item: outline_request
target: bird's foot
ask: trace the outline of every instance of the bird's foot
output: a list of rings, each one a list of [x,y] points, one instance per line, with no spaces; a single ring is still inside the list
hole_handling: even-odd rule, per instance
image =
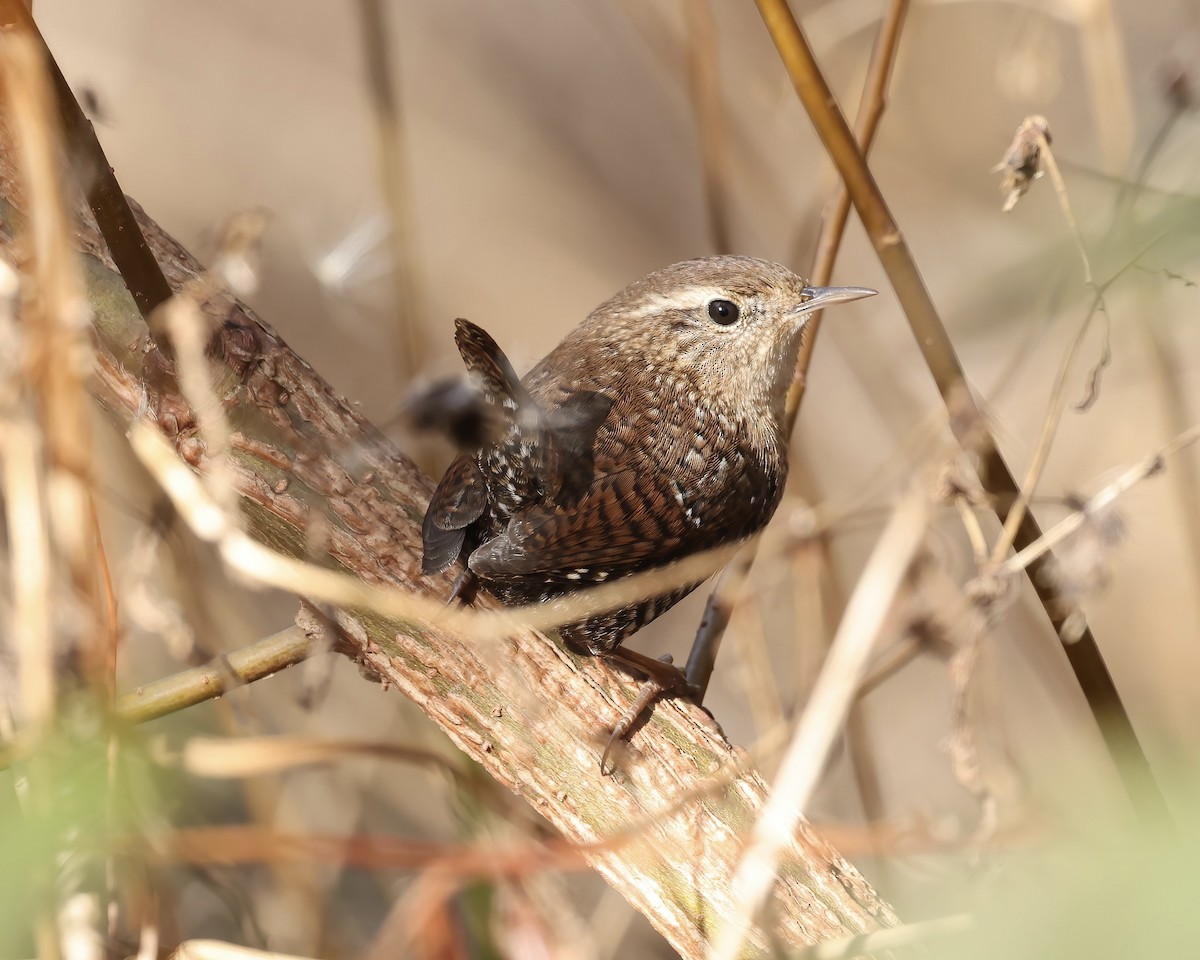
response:
[[[648,716],[652,704],[662,696],[692,696],[694,692],[688,684],[682,671],[673,666],[673,659],[670,654],[654,659],[630,650],[619,649],[603,655],[610,661],[647,677],[632,705],[618,720],[612,731],[601,758],[600,767],[602,775],[611,774],[615,769],[615,764],[610,764],[611,753],[640,721]]]
[[[465,606],[472,605],[478,593],[479,587],[479,581],[476,575],[469,569],[465,569],[456,579],[445,605],[450,606],[457,602]]]

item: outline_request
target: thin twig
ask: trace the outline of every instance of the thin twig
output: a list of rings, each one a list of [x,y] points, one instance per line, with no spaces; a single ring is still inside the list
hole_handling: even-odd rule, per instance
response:
[[[926,533],[930,504],[926,493],[914,483],[884,529],[850,599],[821,672],[760,817],[754,827],[731,881],[736,910],[723,927],[709,956],[714,960],[736,960],[775,881],[779,857],[791,841],[796,823],[802,815],[826,761],[829,750],[860,687],[872,651],[884,627],[909,566]]]
[[[224,655],[206,665],[190,669],[140,686],[118,697],[115,706],[118,716],[132,723],[144,723],[223,695],[229,688],[228,678],[231,673],[239,684],[247,684],[272,675],[305,659],[314,644],[299,627],[292,626]]]
[[[864,156],[869,155],[886,107],[888,87],[899,46],[901,31],[910,5],[909,0],[890,0],[879,28],[855,122],[855,138]],[[810,282],[818,286],[830,283],[851,207],[850,195],[844,183],[839,181],[836,194],[828,202],[821,226]],[[794,431],[795,423],[807,384],[807,377],[824,312],[819,310],[812,313],[807,324],[786,406],[787,426],[789,434]]]
[[[717,30],[709,0],[684,0],[683,9],[687,31],[687,59],[689,86],[701,160],[710,233],[714,251],[723,254],[732,252],[729,193],[730,174],[728,125],[722,100],[718,67]]]
[[[1200,439],[1200,425],[1195,425],[1174,438],[1155,452],[1127,469],[1088,500],[1081,509],[1075,511],[1045,532],[1038,540],[1009,558],[996,571],[1001,574],[1010,575],[1026,569],[1085,524],[1090,517],[1105,509],[1120,496],[1139,483],[1162,472],[1168,459],[1176,453]]]
[[[979,450],[991,491],[1002,503],[1020,492],[967,385],[961,364],[904,237],[892,215],[799,26],[784,0],[755,0],[795,88],[827,150],[845,181],[852,201],[894,289],[926,364],[950,413],[950,427],[967,450]],[[1077,642],[1068,647],[1068,659],[1113,757],[1120,757],[1119,773],[1138,811],[1151,820],[1166,816],[1165,804],[1123,704],[1089,628],[1084,626]],[[1061,623],[1056,588],[1038,580],[1036,568],[1030,568],[1031,579],[1052,625]],[[1038,524],[1027,512],[1014,541],[1019,549],[1037,540],[1041,534]]]
[[[293,626],[225,655],[203,666],[192,668],[140,686],[117,697],[113,704],[116,716],[129,723],[142,724],[220,697],[228,692],[232,684],[247,684],[273,675],[304,660],[311,652],[313,643],[299,627]],[[25,755],[33,744],[24,730],[17,742],[0,746],[0,770],[7,768],[14,760]]]
[[[193,737],[183,747],[182,766],[192,775],[213,778],[239,778],[264,775],[306,767],[326,765],[357,757],[404,761],[440,771],[468,786],[468,779],[459,766],[440,753],[408,745],[377,741],[320,739],[292,736],[263,736],[232,739]]]
[[[181,942],[170,955],[170,960],[312,960],[303,956],[256,949],[215,940],[192,939]]]
[[[129,429],[133,451],[171,498],[181,516],[196,535],[219,546],[223,561],[253,584],[278,588],[343,608],[363,608],[403,620],[420,620],[446,628],[465,638],[483,642],[499,640],[522,628],[547,630],[669,591],[687,583],[703,581],[731,557],[738,544],[705,551],[666,565],[550,601],[495,610],[448,607],[441,601],[421,594],[376,586],[360,579],[278,553],[242,531],[208,493],[195,473],[182,461],[153,427],[139,421]]]
[[[1039,157],[1050,175],[1060,207],[1081,259],[1085,282],[1094,292],[1093,302],[1058,372],[1037,448],[1016,497],[1005,518],[1002,532],[991,552],[991,561],[996,564],[1007,554],[1014,541],[1048,459],[1052,442],[1060,419],[1067,374],[1097,311],[1103,312],[1108,322],[1104,293],[1108,284],[1098,285],[1094,279],[1090,260],[1082,234],[1075,218],[1065,184],[1044,129],[1039,128],[1037,134]],[[1098,378],[1110,355],[1108,340],[1110,330],[1106,328],[1105,343],[1100,364],[1094,369],[1091,393],[1094,397],[1098,384]]]
[[[685,670],[686,678],[698,701],[702,702],[712,675],[721,641],[733,611],[733,598],[740,594],[756,557],[756,551],[749,547],[737,554],[718,579],[711,592]],[[899,46],[900,33],[910,0],[890,0],[875,43],[860,103],[857,135],[864,151],[870,150],[885,108],[887,87]],[[849,194],[840,183],[837,192],[828,202],[820,233],[810,282],[817,285],[829,284],[850,210]],[[793,432],[823,311],[815,311],[809,318],[786,405],[786,430],[789,435]]]
[[[1089,308],[1082,321],[1071,344],[1060,362],[1050,394],[1046,415],[1043,421],[1037,444],[1025,475],[1024,482],[1008,510],[1002,531],[991,551],[991,561],[996,564],[1006,555],[1017,539],[1020,526],[1026,517],[1029,504],[1049,457],[1065,405],[1064,397],[1067,378],[1101,303],[1100,293],[1096,293]]]
[[[1164,230],[1152,238],[1132,257],[1127,260],[1102,283],[1095,286],[1095,293],[1072,342],[1061,360],[1051,388],[1046,413],[1042,423],[1037,444],[1022,486],[1018,491],[1005,517],[1002,532],[991,552],[990,562],[999,564],[1011,546],[1020,541],[1019,546],[1026,546],[1033,541],[1024,540],[1019,534],[1020,526],[1028,518],[1028,508],[1047,461],[1065,409],[1066,381],[1082,347],[1091,323],[1102,306],[1104,293],[1110,287],[1168,234],[1170,230]],[[1107,363],[1107,343],[1099,367],[1093,372],[1092,393],[1096,390],[1095,379],[1100,368]]]
[[[57,689],[54,662],[54,633],[52,619],[52,554],[43,498],[44,480],[40,467],[41,443],[33,422],[5,423],[0,443],[1,477],[12,579],[12,609],[18,661],[22,714],[26,723],[36,728],[48,726],[53,718]]]
[[[987,563],[989,556],[987,541],[973,506],[965,496],[959,495],[953,498],[953,503],[961,519],[972,548],[976,567],[980,568]]]
[[[376,128],[379,178],[388,211],[392,288],[395,302],[393,306],[396,327],[399,370],[404,380],[411,381],[420,369],[424,353],[419,292],[416,278],[414,246],[411,235],[411,205],[408,193],[407,169],[400,104],[392,67],[395,55],[390,46],[385,3],[381,0],[359,0],[362,44],[367,68],[367,85]]]
[[[14,530],[14,591],[18,597],[18,633],[29,627],[25,642],[45,646],[24,651],[31,659],[26,676],[33,685],[25,691],[34,697],[25,705],[36,722],[49,720],[55,688],[53,660],[56,643],[49,606],[39,612],[42,605],[74,604],[80,620],[71,635],[68,666],[102,690],[107,653],[97,581],[96,545],[88,523],[92,454],[88,397],[84,387],[90,364],[90,344],[87,337],[88,308],[68,229],[70,222],[60,174],[58,133],[51,89],[38,40],[22,29],[0,36],[0,65],[6,121],[12,125],[30,216],[24,230],[30,250],[30,295],[23,305],[24,372],[29,386],[25,401],[32,416],[19,416],[4,463],[9,487],[5,501]]]
[[[210,494],[228,519],[235,521],[240,519],[235,507],[236,496],[230,473],[229,456],[231,432],[226,414],[214,388],[212,372],[204,352],[209,339],[204,318],[197,301],[189,292],[180,292],[162,307],[163,325],[174,351],[180,390],[194,413],[199,433],[204,442],[209,464],[204,480]]]

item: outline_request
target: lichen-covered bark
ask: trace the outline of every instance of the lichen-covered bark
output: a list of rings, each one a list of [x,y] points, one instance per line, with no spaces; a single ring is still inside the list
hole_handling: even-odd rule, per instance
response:
[[[361,660],[417,703],[469,756],[540,811],[564,836],[586,844],[615,836],[634,822],[648,824],[635,838],[589,854],[589,861],[687,957],[702,957],[731,906],[729,884],[744,835],[763,806],[766,785],[704,711],[684,702],[661,703],[622,756],[615,777],[599,775],[600,735],[629,704],[636,685],[599,661],[570,654],[543,636],[525,631],[494,645],[467,645],[431,624],[390,622],[374,614],[347,609],[340,618]],[[234,429],[234,475],[249,529],[262,541],[291,556],[316,556],[367,581],[445,597],[451,577],[422,578],[420,521],[433,484],[266,326],[232,297],[221,295],[204,305],[215,334],[210,347],[219,391]],[[169,369],[156,350],[88,214],[80,211],[77,235],[94,313],[97,355],[94,394],[122,423],[148,410],[183,457],[202,471],[208,462],[187,405],[172,392]],[[770,941],[797,946],[892,924],[896,918],[857,871],[806,826],[801,826],[776,888],[770,938],[760,931],[753,949],[764,951]],[[6,150],[0,152],[0,253],[20,265],[20,192]],[[178,289],[200,269],[191,256],[138,210],[139,221],[173,288]]]

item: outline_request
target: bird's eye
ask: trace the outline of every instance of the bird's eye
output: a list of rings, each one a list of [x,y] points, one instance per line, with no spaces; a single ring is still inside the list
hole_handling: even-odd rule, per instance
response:
[[[739,308],[735,303],[724,299],[713,299],[708,305],[708,314],[714,322],[724,325],[731,325],[739,319]]]

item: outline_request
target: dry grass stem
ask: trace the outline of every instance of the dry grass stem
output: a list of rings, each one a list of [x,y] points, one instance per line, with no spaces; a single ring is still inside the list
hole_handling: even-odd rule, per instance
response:
[[[899,47],[902,28],[911,0],[889,0],[877,34],[855,122],[855,137],[864,156],[869,155],[886,107],[888,86]],[[839,182],[836,192],[827,202],[821,225],[810,280],[814,285],[830,284],[851,208],[851,199],[844,183]],[[809,319],[797,363],[796,372],[787,398],[786,411],[789,434],[793,430],[807,383],[807,377],[824,312],[815,310]]]
[[[989,841],[994,834],[999,822],[998,800],[991,792],[983,767],[984,762],[980,739],[980,725],[974,721],[970,707],[972,689],[977,677],[985,631],[979,629],[966,633],[961,639],[960,646],[950,660],[950,673],[952,684],[951,729],[948,745],[952,771],[958,783],[976,799],[980,806],[980,817],[976,834],[976,843],[981,845]]]
[[[1084,505],[1053,526],[1037,541],[1007,559],[996,571],[1001,574],[1012,574],[1025,569],[1075,533],[1093,517],[1109,508],[1116,499],[1141,482],[1162,472],[1169,458],[1200,439],[1200,425],[1196,425],[1176,437],[1140,462],[1129,467],[1090,498]]]
[[[618,608],[692,582],[703,581],[728,560],[738,545],[705,551],[657,569],[581,591],[551,602],[493,610],[450,607],[425,595],[375,586],[355,577],[279,554],[230,524],[227,514],[208,496],[196,474],[175,453],[155,429],[143,423],[134,423],[128,432],[135,453],[167,493],[194,534],[219,545],[224,562],[252,583],[289,591],[316,601],[343,607],[368,609],[389,617],[420,620],[443,627],[467,639],[483,642],[498,640],[519,629],[553,630],[580,618]]]
[[[23,400],[17,400],[5,448],[6,506],[13,528],[15,629],[22,652],[24,704],[28,719],[36,725],[47,723],[54,709],[56,628],[69,622],[77,670],[101,684],[107,659],[96,579],[97,562],[89,515],[92,450],[84,381],[91,369],[91,350],[87,332],[88,309],[68,229],[69,220],[60,177],[57,130],[52,94],[38,43],[26,33],[12,32],[0,37],[0,76],[7,116],[19,145],[18,156],[31,216],[27,239],[31,259],[20,340],[25,349],[22,371],[32,389]],[[6,281],[5,297],[10,323],[16,290]]]
[[[699,691],[698,698],[701,703],[710,679],[722,637],[733,611],[733,598],[740,594],[757,555],[752,546],[735,555],[731,563],[721,574],[710,595],[685,671],[689,686]],[[898,49],[902,25],[910,0],[890,0],[874,47],[860,104],[858,120],[858,138],[864,152],[869,151],[885,109],[887,86]],[[839,185],[837,193],[827,202],[810,279],[814,285],[825,285],[830,282],[850,209],[850,199],[844,185]],[[793,433],[823,312],[816,311],[809,317],[806,334],[798,357],[796,371],[786,402],[786,430]]]
[[[1168,231],[1164,231],[1150,240],[1129,260],[1098,288],[1072,342],[1058,367],[1035,450],[1027,471],[1025,483],[1019,490],[1006,518],[1002,534],[992,549],[991,562],[998,563],[1015,543],[1020,539],[1020,522],[1026,518],[1035,487],[1043,472],[1065,408],[1066,381],[1082,346],[1091,324],[1103,304],[1103,291],[1158,243]],[[1101,357],[1090,376],[1088,392],[1083,401],[1075,406],[1077,410],[1086,409],[1094,400],[1097,394],[1099,376],[1111,358],[1107,331]],[[1110,322],[1105,313],[1105,324]]]
[[[841,728],[867,669],[872,651],[892,611],[893,603],[926,532],[930,510],[928,496],[916,485],[912,486],[887,523],[858,581],[792,741],[786,751],[766,805],[752,831],[731,882],[736,910],[721,929],[710,955],[713,960],[736,960],[775,881],[780,855],[788,844],[822,771],[831,745]]]
[[[228,693],[230,674],[236,684],[246,684],[270,676],[310,655],[313,644],[300,628],[293,626],[224,655],[208,664],[184,671],[141,686],[117,698],[115,708],[118,715],[132,723],[143,723]]]
[[[991,552],[992,563],[999,563],[1012,546],[1046,464],[1061,416],[1067,376],[1094,317],[1098,311],[1103,312],[1108,323],[1102,288],[1095,283],[1087,250],[1072,209],[1067,191],[1051,147],[1048,126],[1043,117],[1026,118],[1019,130],[1009,153],[1013,154],[1019,143],[1026,144],[1033,157],[1032,164],[1036,167],[1043,163],[1050,174],[1063,215],[1069,227],[1083,265],[1085,283],[1094,290],[1094,300],[1059,368],[1035,452],[1015,500],[1004,520],[1003,532]],[[1110,354],[1107,333],[1101,359],[1093,372],[1089,394],[1093,399],[1097,395],[1099,374],[1107,364]],[[1013,204],[1023,189],[1016,188],[1010,195]]]
[[[32,423],[8,421],[0,433],[0,454],[3,460],[3,487],[12,581],[13,636],[18,659],[22,720],[25,725],[36,730],[49,724],[54,714],[57,684],[54,659],[55,633],[51,611],[53,603],[52,551],[43,497],[42,450],[40,433]]]
[[[709,0],[682,0],[687,33],[687,60],[689,84],[703,174],[705,198],[713,252],[724,254],[733,252],[729,187],[730,180],[729,129],[726,120],[718,68],[717,30]]]
[[[966,451],[978,451],[991,492],[1001,497],[1020,492],[1012,473],[1005,462],[970,391],[960,361],[909,248],[849,128],[801,30],[785,0],[755,0],[794,87],[826,149],[845,181],[849,194],[894,289],[921,353],[949,412],[952,431]],[[1166,808],[1127,712],[1093,636],[1085,623],[1068,659],[1111,752],[1123,758],[1119,770],[1127,790],[1144,816],[1158,818]],[[1058,624],[1060,599],[1052,586],[1035,582],[1034,586],[1052,624]],[[1037,522],[1026,512],[1014,542],[1022,548],[1041,537]]]
[[[425,354],[425,346],[421,326],[421,298],[416,277],[416,260],[402,115],[394,67],[395,54],[390,42],[386,4],[381,0],[358,0],[368,93],[376,129],[379,179],[389,219],[389,239],[399,370],[402,382],[411,383],[421,369]]]
[[[0,23],[17,28],[21,34],[30,38],[43,57],[55,95],[58,115],[64,126],[67,157],[72,166],[76,183],[84,193],[117,266],[139,311],[149,324],[152,337],[165,348],[165,338],[153,315],[155,308],[171,296],[170,287],[149,249],[127,200],[119,185],[91,124],[64,78],[30,14],[31,4],[16,0],[0,0]]]
[[[208,467],[203,479],[211,498],[229,521],[240,522],[235,504],[235,492],[228,459],[230,444],[230,430],[222,404],[215,390],[205,351],[210,338],[206,323],[195,299],[186,291],[174,297],[162,306],[163,324],[173,346],[180,388],[194,415],[208,455]]]
[[[1099,293],[1094,277],[1085,241],[1074,214],[1067,189],[1050,143],[1049,132],[1044,119],[1038,118],[1042,120],[1042,128],[1038,130],[1037,135],[1040,157],[1055,189],[1060,208],[1067,223],[1080,258],[1084,274],[1084,282]]]
[[[170,955],[170,960],[312,960],[302,956],[255,949],[215,940],[188,940],[181,943]]]
[[[961,519],[971,547],[977,568],[986,564],[989,557],[989,551],[987,541],[978,518],[973,507],[966,497],[960,495],[953,497],[953,504]]]
[[[458,767],[446,757],[436,752],[406,745],[374,741],[319,739],[294,736],[273,736],[230,739],[191,737],[184,746],[182,757],[183,767],[193,775],[212,778],[237,778],[277,773],[298,768],[327,765],[358,757],[392,760],[430,767],[457,779],[463,776]]]

